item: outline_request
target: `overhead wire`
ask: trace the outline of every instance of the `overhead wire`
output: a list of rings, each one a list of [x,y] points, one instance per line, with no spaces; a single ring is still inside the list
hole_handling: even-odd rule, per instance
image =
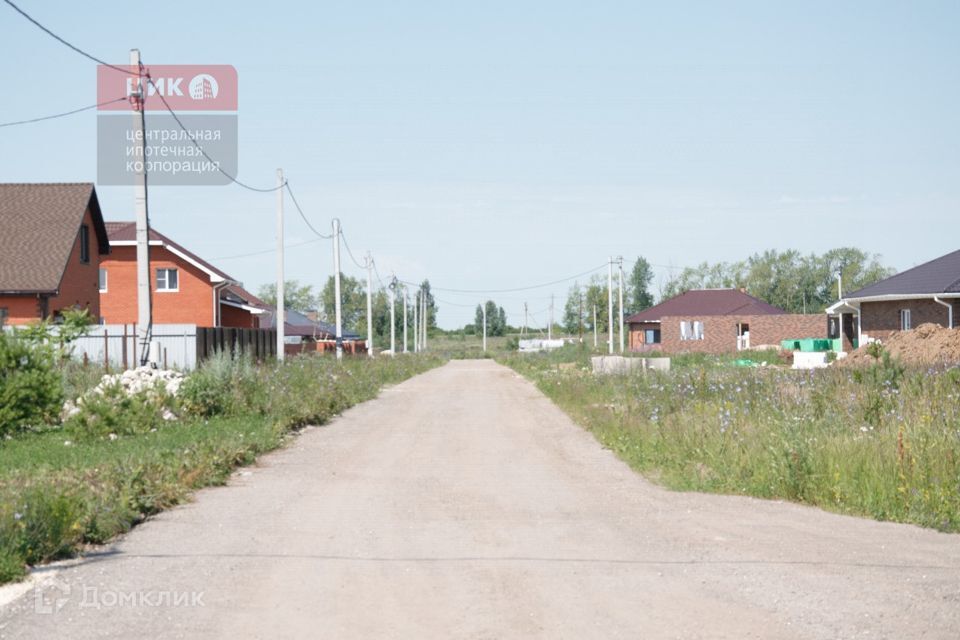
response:
[[[115,99],[83,107],[69,111],[40,117],[10,122],[0,123],[0,128],[34,123],[63,117],[98,108],[119,102],[128,100],[125,96]]]
[[[549,282],[535,285],[504,289],[480,289],[476,290],[466,289],[456,289],[432,286],[431,290],[453,293],[467,293],[482,294],[507,293],[538,289],[570,281],[583,276],[591,274],[607,267],[607,263],[589,270],[572,276]],[[417,284],[415,283],[406,283],[409,284]]]
[[[95,62],[120,72],[132,75],[138,75],[138,71],[133,71],[128,68],[124,68],[110,64],[99,58],[74,45],[58,35],[42,24],[10,0],[2,0],[8,5],[26,19],[48,35],[62,44],[79,54]]]
[[[324,234],[318,231],[309,221],[304,213],[290,187],[289,180],[285,180],[284,185],[295,207],[303,221],[313,233],[322,239],[332,239],[334,234]]]

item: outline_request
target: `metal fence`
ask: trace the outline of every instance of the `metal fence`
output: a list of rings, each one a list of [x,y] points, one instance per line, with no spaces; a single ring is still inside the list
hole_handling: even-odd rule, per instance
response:
[[[137,327],[134,323],[121,325],[95,325],[90,327],[86,334],[72,343],[74,357],[118,369],[126,369],[139,366],[141,354],[137,338]],[[160,364],[165,368],[174,368],[184,370],[193,370],[198,362],[197,344],[198,326],[191,324],[160,324],[153,327],[153,340],[160,343]]]

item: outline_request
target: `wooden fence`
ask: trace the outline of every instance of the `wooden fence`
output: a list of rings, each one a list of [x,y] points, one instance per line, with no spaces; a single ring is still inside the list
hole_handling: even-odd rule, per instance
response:
[[[210,357],[217,352],[229,353],[233,358],[242,353],[258,361],[262,361],[276,356],[276,329],[225,328],[221,327],[213,328],[197,327],[196,332],[196,358],[198,362]]]

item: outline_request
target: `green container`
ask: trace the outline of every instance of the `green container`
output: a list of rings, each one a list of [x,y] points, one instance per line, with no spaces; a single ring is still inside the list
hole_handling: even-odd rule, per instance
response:
[[[800,348],[799,340],[787,339],[789,340],[781,340],[781,349],[791,351],[799,350]]]

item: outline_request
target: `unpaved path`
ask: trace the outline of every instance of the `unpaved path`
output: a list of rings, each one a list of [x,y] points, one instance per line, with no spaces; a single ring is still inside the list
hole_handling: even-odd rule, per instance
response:
[[[326,427],[310,430],[223,488],[200,491],[195,502],[152,519],[119,542],[73,566],[39,572],[35,589],[0,611],[0,636],[12,638],[708,638],[960,638],[960,538],[913,527],[843,517],[800,506],[741,498],[667,492],[644,481],[576,426],[529,383],[490,361],[454,362],[385,391],[379,399],[354,408]]]

